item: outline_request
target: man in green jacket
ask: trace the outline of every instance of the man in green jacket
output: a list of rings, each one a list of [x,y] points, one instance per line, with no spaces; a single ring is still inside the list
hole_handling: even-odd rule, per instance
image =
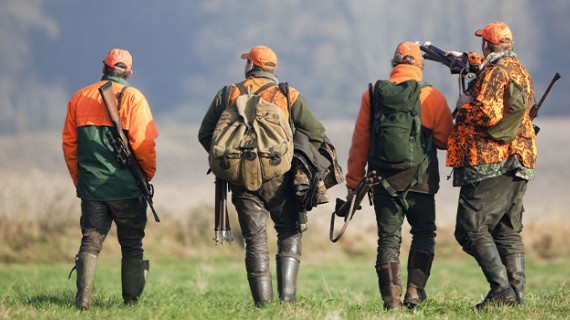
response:
[[[298,215],[300,207],[293,191],[291,170],[282,175],[264,182],[258,191],[249,191],[243,185],[231,184],[232,201],[237,211],[240,225],[246,244],[245,262],[248,280],[253,298],[256,306],[262,306],[270,302],[273,298],[272,280],[269,265],[267,238],[267,218],[272,217],[277,233],[277,255],[276,259],[278,292],[279,299],[284,302],[294,302],[296,298],[297,276],[300,262],[302,233],[298,229]],[[265,100],[273,103],[282,110],[286,118],[289,118],[288,99],[278,86],[279,81],[274,72],[277,66],[277,57],[271,48],[258,45],[240,57],[246,60],[245,71],[245,80],[241,82],[244,88],[249,88],[252,93],[269,83],[275,84],[258,94]],[[291,117],[296,129],[306,134],[311,142],[318,148],[323,141],[325,134],[324,126],[315,118],[304,97],[295,89],[289,86],[289,101],[291,108]],[[221,114],[227,106],[231,105],[241,94],[235,82],[227,90],[219,89],[204,117],[198,135],[199,140],[206,151],[210,152],[213,133]],[[222,98],[224,92],[228,95]],[[227,105],[221,102],[227,100]]]

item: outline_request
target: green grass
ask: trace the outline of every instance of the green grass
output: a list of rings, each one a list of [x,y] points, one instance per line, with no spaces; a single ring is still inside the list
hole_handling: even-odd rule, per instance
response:
[[[231,257],[188,261],[176,260],[151,261],[151,268],[146,288],[140,303],[132,308],[122,305],[120,282],[120,263],[106,260],[99,265],[94,292],[94,308],[84,312],[77,311],[73,305],[75,290],[75,273],[69,281],[66,277],[71,266],[62,264],[46,264],[0,265],[0,319],[238,319],[476,319],[566,319],[570,311],[570,287],[566,281],[570,278],[569,260],[550,262],[531,261],[527,263],[527,289],[525,293],[526,306],[513,308],[493,308],[481,313],[473,312],[472,305],[480,300],[487,291],[488,286],[475,262],[469,258],[436,260],[427,289],[430,300],[417,310],[386,311],[382,309],[372,257],[345,258],[341,261],[302,261],[299,278],[298,301],[296,305],[284,305],[273,303],[262,309],[254,308],[248,287],[242,258]]]

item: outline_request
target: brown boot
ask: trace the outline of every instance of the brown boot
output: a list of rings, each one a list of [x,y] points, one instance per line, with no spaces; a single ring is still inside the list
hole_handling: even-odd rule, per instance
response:
[[[401,298],[402,292],[402,286],[400,272],[400,262],[388,262],[375,267],[378,277],[378,281],[381,295],[384,302],[384,309],[400,309],[402,306]]]
[[[414,308],[427,299],[427,296],[425,292],[425,286],[429,277],[434,255],[429,252],[421,250],[414,250],[409,253],[407,272],[408,270],[407,290],[404,299],[404,305],[409,308]]]

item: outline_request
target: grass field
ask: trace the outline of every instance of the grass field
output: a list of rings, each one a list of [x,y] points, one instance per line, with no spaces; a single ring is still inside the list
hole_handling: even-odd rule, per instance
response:
[[[151,270],[142,300],[134,307],[123,306],[121,297],[119,261],[106,261],[99,265],[94,292],[94,306],[91,310],[82,312],[76,310],[73,305],[75,290],[75,275],[68,281],[67,276],[70,265],[60,264],[12,265],[0,265],[0,319],[232,319],[475,319],[567,319],[570,312],[570,271],[567,260],[552,261],[548,263],[533,261],[527,262],[527,286],[524,307],[508,308],[492,308],[480,313],[474,311],[471,306],[481,299],[488,287],[476,263],[468,258],[436,260],[428,286],[429,301],[417,310],[386,311],[382,309],[373,265],[374,257],[345,258],[341,261],[308,259],[302,262],[299,278],[298,301],[296,305],[283,305],[276,302],[263,309],[253,307],[245,274],[242,258],[237,258],[233,257],[195,260],[167,260],[151,261]]]

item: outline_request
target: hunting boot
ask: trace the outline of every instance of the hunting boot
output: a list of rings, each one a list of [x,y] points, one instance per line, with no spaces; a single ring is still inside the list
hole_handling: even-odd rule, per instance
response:
[[[475,248],[474,255],[486,278],[490,285],[490,290],[483,301],[482,301],[475,306],[478,311],[484,308],[488,305],[507,305],[511,306],[517,303],[515,294],[509,282],[507,271],[501,260],[499,253],[495,245],[489,245],[482,247],[480,246]]]
[[[122,296],[125,304],[129,305],[136,304],[139,298],[142,293],[146,283],[146,279],[149,269],[149,261],[138,258],[123,258],[121,268]]]
[[[404,304],[409,308],[414,308],[427,299],[427,296],[425,292],[425,286],[429,277],[434,255],[429,252],[421,250],[412,250],[409,255],[407,270],[408,274],[407,287],[406,293],[404,297]]]
[[[384,302],[383,308],[387,309],[400,309],[402,306],[401,298],[402,292],[402,286],[400,272],[400,263],[392,261],[387,263],[382,264],[376,267],[376,271],[378,276],[378,281],[381,295]]]
[[[75,299],[75,303],[76,307],[82,310],[88,310],[92,305],[92,291],[95,278],[98,256],[94,254],[86,252],[80,252],[76,257],[75,265],[77,272],[76,284],[77,288],[77,293]]]
[[[268,304],[272,301],[273,297],[272,279],[270,275],[266,276],[260,276],[252,275],[248,274],[248,280],[252,296],[256,307],[262,307]]]
[[[514,254],[506,256],[502,260],[506,268],[509,281],[510,285],[514,292],[519,305],[524,305],[523,294],[525,283],[525,254]]]
[[[296,300],[297,279],[299,268],[300,262],[298,258],[291,256],[279,255],[279,253],[276,257],[277,281],[279,301],[284,302],[295,302]]]

